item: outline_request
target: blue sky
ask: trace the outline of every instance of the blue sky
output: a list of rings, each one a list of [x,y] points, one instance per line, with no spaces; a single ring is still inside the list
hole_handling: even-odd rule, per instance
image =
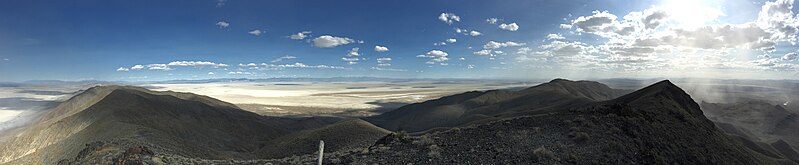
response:
[[[791,1],[746,1],[736,0],[714,1],[573,1],[565,0],[541,1],[287,1],[205,0],[201,1],[6,1],[0,8],[0,81],[16,81],[50,79],[63,80],[104,80],[143,81],[181,79],[360,76],[411,78],[502,78],[525,79],[558,77],[579,78],[715,77],[720,78],[797,79],[796,29],[799,25]],[[389,51],[378,51],[375,46],[385,47]]]

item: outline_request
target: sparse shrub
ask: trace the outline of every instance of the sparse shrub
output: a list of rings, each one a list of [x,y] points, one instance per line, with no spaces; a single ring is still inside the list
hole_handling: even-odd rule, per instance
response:
[[[408,137],[408,133],[405,131],[398,131],[397,133],[396,131],[397,138],[402,139],[404,139]]]
[[[435,143],[435,141],[430,136],[426,135],[422,135],[418,140],[414,141],[413,140],[413,144],[425,146],[430,145]]]
[[[555,154],[551,151],[542,146],[537,148],[533,151],[534,160],[538,161],[542,161],[551,160],[555,158]]]
[[[441,148],[437,145],[430,145],[428,148],[428,156],[431,158],[440,158],[441,156]]]

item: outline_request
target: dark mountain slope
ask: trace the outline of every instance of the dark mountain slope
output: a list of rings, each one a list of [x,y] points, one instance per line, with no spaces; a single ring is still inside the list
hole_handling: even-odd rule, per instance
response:
[[[501,120],[489,123],[425,134],[419,137],[408,137],[388,136],[370,148],[369,153],[352,153],[344,154],[342,162],[357,164],[403,164],[411,162],[415,164],[522,164],[534,162],[544,164],[793,164],[790,160],[772,158],[748,149],[739,142],[716,128],[702,113],[697,104],[681,89],[668,81],[663,81],[613,100],[599,102],[581,107],[561,110],[548,113]]]
[[[207,97],[185,93],[163,92],[156,92],[134,87],[95,87],[63,104],[60,109],[55,109],[38,123],[29,126],[18,135],[3,144],[0,150],[1,162],[8,162],[14,160],[11,164],[53,164],[60,160],[76,158],[85,145],[100,142],[114,144],[110,153],[119,153],[131,147],[146,146],[156,153],[166,153],[189,157],[195,157],[209,159],[255,159],[254,151],[259,148],[259,142],[267,141],[292,132],[312,128],[316,128],[334,121],[329,119],[297,119],[266,117],[238,109],[231,104]],[[87,107],[81,104],[92,104]]]
[[[438,127],[453,127],[475,122],[484,122],[503,118],[509,116],[516,116],[520,113],[537,113],[554,109],[563,109],[593,102],[611,99],[627,93],[627,91],[614,89],[600,83],[587,81],[572,81],[560,79],[556,79],[546,83],[518,91],[493,90],[482,92],[469,92],[404,106],[397,109],[377,116],[364,118],[368,121],[383,128],[396,131],[401,130],[411,132],[423,131]]]
[[[324,140],[325,144],[325,150],[328,151],[352,150],[366,148],[372,145],[378,140],[391,132],[373,125],[365,121],[358,119],[350,119],[319,128],[301,131],[272,140],[264,144],[256,153],[259,158],[281,158],[296,155],[302,155],[316,152],[318,149],[318,144],[320,140]]]

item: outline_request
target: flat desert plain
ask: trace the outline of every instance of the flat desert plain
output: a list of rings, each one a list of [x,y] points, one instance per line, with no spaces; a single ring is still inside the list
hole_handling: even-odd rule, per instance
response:
[[[189,92],[208,96],[233,103],[246,110],[264,115],[283,116],[369,116],[404,105],[469,91],[476,91],[525,87],[537,84],[526,82],[225,82],[223,83],[184,84],[146,84],[146,86],[159,91],[166,91]]]

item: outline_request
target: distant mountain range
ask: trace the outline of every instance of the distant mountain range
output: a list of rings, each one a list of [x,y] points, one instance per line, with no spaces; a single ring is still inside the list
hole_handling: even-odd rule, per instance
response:
[[[734,132],[744,121],[729,120],[730,126],[723,124],[717,125],[706,117],[700,106],[684,91],[669,81],[661,81],[637,91],[614,89],[597,82],[556,79],[536,86],[518,90],[497,90],[468,92],[404,106],[380,115],[359,119],[345,119],[328,117],[290,118],[262,116],[242,110],[235,105],[205,96],[188,93],[150,91],[144,88],[124,86],[99,86],[88,89],[50,110],[33,124],[15,129],[0,138],[0,164],[267,164],[309,164],[315,162],[314,152],[320,139],[326,142],[325,162],[336,164],[524,164],[530,163],[553,164],[799,164],[799,156],[790,144],[796,139],[778,139],[792,136],[796,118],[789,113],[768,112],[764,115],[782,115],[785,120],[753,126],[750,128],[772,128],[776,141],[769,143],[754,140],[759,133]],[[721,105],[702,105],[708,107]]]

